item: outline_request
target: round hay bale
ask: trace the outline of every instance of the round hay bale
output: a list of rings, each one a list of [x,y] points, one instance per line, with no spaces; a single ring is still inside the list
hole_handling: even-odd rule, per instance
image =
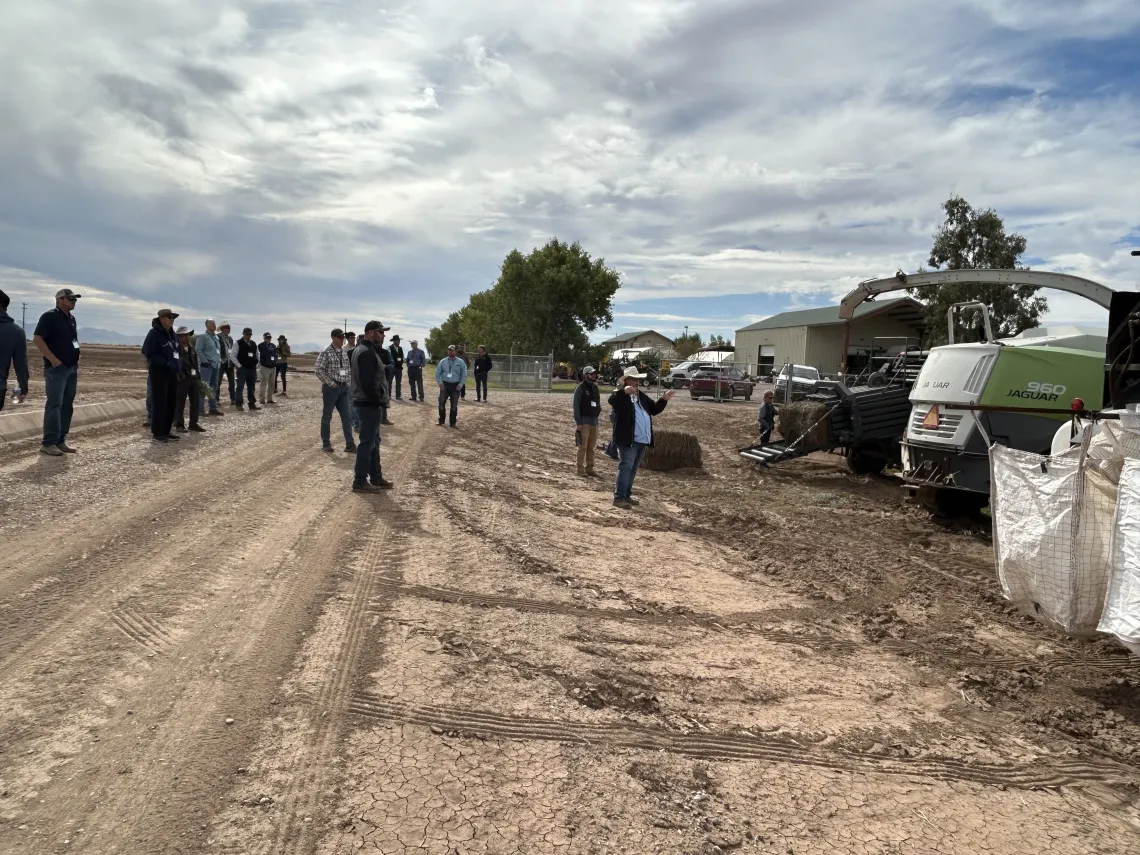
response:
[[[653,435],[654,445],[646,449],[643,465],[650,470],[659,471],[673,471],[679,469],[700,469],[702,464],[700,443],[695,435],[676,431],[654,430]]]
[[[780,433],[789,444],[803,436],[805,444],[812,446],[824,446],[828,444],[830,431],[829,421],[826,417],[828,410],[826,404],[810,401],[800,401],[783,405],[779,410],[779,425]]]

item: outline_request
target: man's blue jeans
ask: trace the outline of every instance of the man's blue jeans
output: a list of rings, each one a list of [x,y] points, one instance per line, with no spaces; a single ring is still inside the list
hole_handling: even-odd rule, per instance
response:
[[[77,386],[78,365],[47,367],[44,373],[46,397],[43,425],[43,438],[41,443],[45,446],[58,445],[66,441],[70,429]]]
[[[636,442],[631,445],[625,446],[617,446],[619,460],[614,499],[630,499],[635,478],[646,448],[645,444]]]
[[[351,405],[350,398],[350,391],[348,386],[331,386],[322,384],[323,408],[320,432],[322,447],[331,447],[331,420],[334,409],[340,414],[341,424],[345,439],[346,447],[354,444],[350,412]]]
[[[379,485],[382,478],[379,449],[380,449],[380,438],[381,408],[364,406],[356,408],[360,419],[360,436],[356,454],[353,486],[360,486],[370,479],[373,484]]]
[[[218,390],[219,368],[207,363],[200,364],[200,372],[201,380],[207,384],[214,392],[214,399],[210,400],[208,396],[204,395],[201,396],[200,412],[205,413],[208,405],[208,412],[218,412],[218,407],[217,402]]]
[[[249,407],[253,407],[256,402],[256,386],[258,373],[256,368],[245,368],[239,367],[237,370],[237,388],[236,405],[240,407],[242,403],[243,391],[247,393]]]

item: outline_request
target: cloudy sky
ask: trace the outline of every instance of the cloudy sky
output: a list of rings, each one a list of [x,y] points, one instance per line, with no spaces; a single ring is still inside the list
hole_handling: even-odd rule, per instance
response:
[[[944,198],[957,191],[978,207],[994,206],[1028,240],[1031,266],[1073,272],[1128,290],[1140,283],[1140,260],[1128,256],[1140,239],[1140,8],[1136,0],[604,0],[464,0],[285,0],[38,0],[6,6],[0,44],[0,287],[42,312],[57,282],[83,289],[81,325],[141,334],[157,306],[173,305],[193,321],[212,315],[321,343],[332,324],[377,316],[415,338],[493,281],[504,254],[558,238],[578,241],[624,274],[613,331],[646,328],[724,333],[784,309],[827,304],[860,280],[924,262]],[[1078,298],[1055,298],[1051,321],[1097,321],[1104,315]]]

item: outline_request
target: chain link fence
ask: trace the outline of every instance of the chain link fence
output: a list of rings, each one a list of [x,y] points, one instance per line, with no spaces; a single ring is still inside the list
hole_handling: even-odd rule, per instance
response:
[[[511,391],[537,391],[550,392],[552,387],[554,363],[552,354],[541,356],[513,354],[489,354],[492,364],[492,369],[488,376],[488,386],[493,388]],[[474,378],[469,376],[468,385],[474,387]],[[474,359],[469,353],[469,358]]]

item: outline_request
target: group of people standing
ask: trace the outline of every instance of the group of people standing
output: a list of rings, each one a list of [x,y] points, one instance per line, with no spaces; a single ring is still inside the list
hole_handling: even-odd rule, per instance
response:
[[[167,308],[158,311],[141,349],[147,363],[147,424],[155,442],[164,443],[181,439],[173,432],[205,432],[200,417],[221,417],[222,380],[226,378],[229,404],[241,411],[246,405],[251,412],[276,403],[275,397],[279,385],[283,396],[287,396],[288,362],[292,352],[285,336],[281,334],[275,343],[270,332],[264,332],[261,343],[253,342],[253,328],[245,327],[237,341],[232,337],[230,322],[223,322],[220,327],[212,317],[205,320],[205,331],[199,334],[185,326],[174,327],[179,314]]]
[[[639,503],[632,495],[633,484],[647,448],[653,447],[652,418],[660,414],[676,393],[670,388],[660,399],[654,400],[641,390],[639,382],[648,376],[632,366],[625,370],[615,391],[608,398],[612,433],[606,453],[618,460],[613,506],[628,510]],[[598,430],[601,411],[601,399],[598,369],[587,365],[582,371],[582,380],[576,388],[572,402],[577,452],[577,474],[584,477],[599,477],[595,470],[595,450],[598,443]]]

